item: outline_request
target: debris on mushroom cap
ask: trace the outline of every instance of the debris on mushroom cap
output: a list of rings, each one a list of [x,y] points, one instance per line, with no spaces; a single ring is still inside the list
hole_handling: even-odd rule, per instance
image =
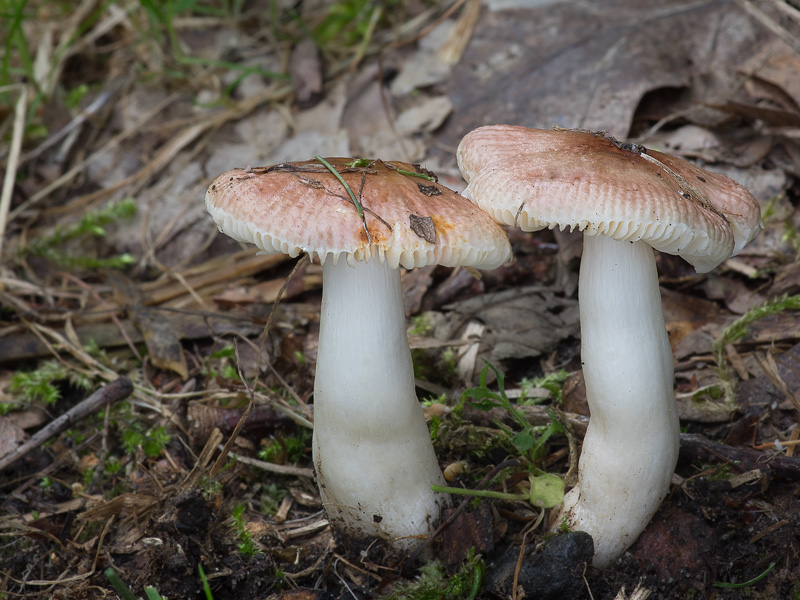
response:
[[[416,166],[402,162],[330,157],[326,161],[346,183],[346,188],[320,160],[284,163],[268,167],[236,169],[219,176],[210,186],[206,195],[206,206],[221,231],[239,241],[253,243],[267,253],[284,253],[294,257],[303,252],[322,262],[329,254],[336,262],[343,254],[348,262],[369,260],[372,246],[380,259],[395,269],[399,265],[409,268],[435,264],[492,269],[509,260],[511,250],[507,235],[490,216],[455,192],[437,182],[435,176]],[[351,198],[351,191],[363,210],[363,217]]]
[[[684,160],[633,144],[618,141],[603,133],[564,129],[540,130],[516,126],[483,126],[467,134],[458,146],[457,159],[468,186],[464,193],[502,223],[531,231],[547,228],[577,229],[588,235],[604,235],[620,241],[644,241],[660,251],[681,256],[701,272],[709,271],[731,256],[736,254],[762,229],[759,204],[746,189],[726,176],[706,171]]]

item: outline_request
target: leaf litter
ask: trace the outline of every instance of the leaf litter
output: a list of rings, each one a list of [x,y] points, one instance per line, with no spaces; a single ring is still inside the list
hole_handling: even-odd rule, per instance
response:
[[[1,591],[10,597],[103,598],[114,592],[102,572],[110,565],[137,594],[147,585],[169,598],[194,597],[204,588],[196,566],[203,566],[213,598],[323,597],[354,593],[377,598],[414,574],[384,559],[376,545],[356,557],[334,543],[308,474],[313,377],[321,282],[317,265],[302,266],[276,304],[292,265],[282,257],[263,257],[216,234],[200,202],[209,180],[224,170],[323,156],[363,156],[420,163],[453,189],[464,187],[452,155],[459,138],[476,125],[494,123],[591,128],[689,158],[745,183],[762,204],[766,229],[753,245],[713,273],[700,276],[672,257],[658,256],[666,319],[676,359],[676,392],[685,433],[672,492],[639,542],[608,572],[586,571],[572,595],[585,598],[659,597],[712,596],[718,583],[727,597],[789,597],[800,590],[796,441],[800,435],[798,384],[798,266],[798,51],[788,41],[800,28],[795,8],[787,2],[668,2],[655,7],[626,2],[458,2],[388,6],[350,1],[275,5],[275,13],[239,4],[193,3],[190,10],[170,15],[149,2],[104,4],[83,0],[64,20],[56,3],[28,2],[7,45],[9,65],[0,69],[2,263],[0,267],[0,421],[3,456],[9,456],[75,406],[122,375],[133,381],[132,395],[74,423],[4,469],[0,485]],[[548,427],[551,408],[569,433],[552,435],[540,467],[568,477],[585,425],[574,276],[578,263],[567,235],[549,231],[527,234],[511,231],[515,261],[477,279],[464,269],[426,268],[403,275],[420,398],[447,407],[429,417],[441,463],[467,463],[456,484],[475,489],[479,479],[519,450],[504,444],[501,432],[517,426],[501,412],[457,411],[464,390],[475,386],[486,359],[505,374],[509,396],[534,427]],[[470,558],[469,585],[445,587],[465,598],[555,594],[560,582],[536,570],[541,532],[525,529],[536,518],[522,502],[499,500],[458,517],[464,538],[445,537],[448,568],[455,570],[472,545],[485,552],[487,578]],[[61,365],[46,382],[56,395],[25,397],[10,384],[16,374],[44,372],[48,360]],[[65,242],[57,237],[129,198],[136,212]],[[560,405],[546,388],[528,398],[523,381],[561,371],[569,373]],[[230,446],[232,461],[211,477],[221,444],[229,441],[252,395],[256,407]],[[500,493],[527,476],[512,466],[485,483]],[[132,265],[89,266],[127,255],[136,258]],[[263,382],[255,391],[242,384],[239,372]],[[579,544],[556,561],[580,560]],[[747,326],[732,338],[724,333],[744,318]],[[419,236],[431,236],[420,214]],[[551,592],[532,586],[546,578]]]

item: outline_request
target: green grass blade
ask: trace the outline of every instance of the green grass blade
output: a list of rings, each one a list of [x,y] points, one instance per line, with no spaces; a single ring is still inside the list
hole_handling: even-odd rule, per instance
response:
[[[738,584],[730,583],[718,582],[714,582],[713,585],[714,587],[727,589],[738,589],[748,587],[762,580],[776,565],[775,561],[769,565],[767,569],[759,575],[752,579],[746,582]]]
[[[149,586],[144,588],[144,590],[148,600],[167,600],[163,596],[162,597],[154,587]]]
[[[337,170],[325,159],[318,155],[314,158],[324,165],[337,179],[341,183],[348,193],[352,201],[355,206],[362,221],[363,227],[366,234],[368,243],[371,244],[371,237],[369,232],[367,226],[363,210],[360,203],[350,187]]]
[[[201,564],[198,562],[198,569],[201,580],[203,585],[203,589],[205,594],[206,600],[213,600],[213,598],[209,584]]]
[[[137,600],[136,596],[131,591],[118,575],[113,568],[109,567],[103,572],[119,596],[124,600]]]

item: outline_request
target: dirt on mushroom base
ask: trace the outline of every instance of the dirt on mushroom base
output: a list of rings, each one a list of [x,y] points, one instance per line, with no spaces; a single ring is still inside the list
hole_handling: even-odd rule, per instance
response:
[[[687,482],[685,491],[675,490],[662,506],[642,536],[612,568],[587,578],[595,598],[610,597],[624,585],[630,592],[633,581],[641,580],[646,588],[652,591],[655,599],[675,600],[696,597],[708,597],[714,588],[726,598],[771,598],[794,597],[800,584],[800,575],[795,558],[800,548],[800,539],[797,535],[799,502],[795,483],[770,483],[769,501],[765,499],[759,485],[742,486],[732,490],[728,481],[702,477]],[[766,573],[764,580],[748,585],[742,585]],[[765,530],[771,531],[766,535],[758,535]]]

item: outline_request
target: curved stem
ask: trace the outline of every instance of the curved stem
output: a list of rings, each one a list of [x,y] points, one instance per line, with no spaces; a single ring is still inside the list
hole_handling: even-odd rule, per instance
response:
[[[413,368],[406,332],[399,273],[373,257],[368,263],[358,262],[351,266],[341,259],[335,266],[329,257],[323,265],[323,293],[314,395],[315,424],[313,442],[314,461],[322,499],[332,526],[342,535],[358,538],[376,536],[388,539],[429,533],[438,519],[443,498],[434,494],[430,486],[444,483],[421,408],[415,394]],[[411,539],[400,546],[414,545]]]
[[[566,495],[563,512],[572,528],[591,533],[595,546],[594,566],[607,567],[633,543],[646,526],[668,492],[679,449],[679,426],[673,393],[673,359],[663,320],[657,273],[652,249],[643,242],[620,242],[601,236],[585,236],[579,283],[583,370],[591,416],[580,459],[578,485]]]

